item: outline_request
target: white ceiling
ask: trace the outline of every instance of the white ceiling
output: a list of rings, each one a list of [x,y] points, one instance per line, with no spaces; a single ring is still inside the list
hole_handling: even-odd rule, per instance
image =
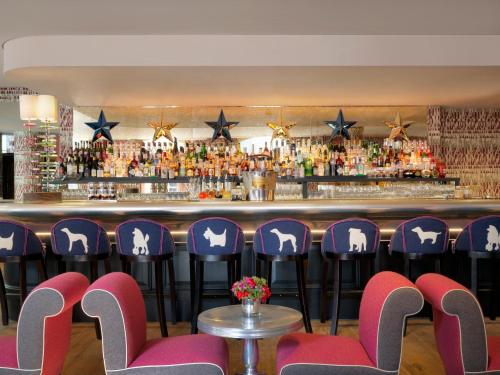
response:
[[[117,35],[166,34],[292,35],[500,35],[500,0],[344,0],[254,0],[245,2],[232,0],[105,0],[0,0],[0,42],[29,35]],[[0,76],[0,85],[26,85],[39,91],[56,94],[69,103],[78,105],[217,104],[303,104],[354,104],[367,105],[438,104],[500,106],[500,66],[486,67],[395,67],[391,68],[305,67],[224,67],[102,68],[50,68],[23,70],[22,74],[12,74],[8,80]],[[3,58],[0,51],[0,72]]]

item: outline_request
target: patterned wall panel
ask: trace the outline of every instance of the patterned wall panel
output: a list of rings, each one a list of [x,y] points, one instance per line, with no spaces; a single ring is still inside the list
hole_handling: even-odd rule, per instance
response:
[[[449,176],[461,177],[461,184],[470,186],[474,196],[493,198],[500,198],[500,109],[454,109],[442,107],[430,107],[428,111],[429,141],[435,155],[446,162]]]
[[[59,155],[66,157],[70,151],[72,146],[73,132],[73,108],[68,106],[63,105],[59,105],[59,111],[60,133],[58,146],[59,148]]]

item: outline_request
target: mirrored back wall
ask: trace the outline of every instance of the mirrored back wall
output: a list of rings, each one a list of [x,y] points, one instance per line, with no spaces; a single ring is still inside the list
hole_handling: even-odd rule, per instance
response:
[[[93,130],[84,123],[97,121],[100,111],[104,111],[107,121],[118,121],[119,125],[111,131],[114,140],[138,139],[147,142],[153,141],[154,130],[148,124],[152,122],[159,122],[162,118],[164,123],[178,123],[170,132],[182,143],[193,140],[210,140],[214,131],[204,122],[209,121],[217,121],[221,110],[223,110],[227,121],[240,123],[231,129],[231,136],[239,141],[260,137],[272,137],[273,130],[266,123],[296,124],[290,130],[290,138],[317,137],[330,136],[332,129],[326,125],[325,121],[336,119],[342,108],[345,120],[358,122],[350,129],[356,137],[367,139],[388,137],[390,130],[384,122],[394,121],[397,114],[401,115],[402,120],[415,122],[408,128],[408,136],[416,138],[427,138],[427,106],[378,107],[370,106],[364,107],[310,106],[304,107],[288,106],[218,107],[164,107],[150,106],[146,107],[74,107],[73,142],[87,141],[92,138]]]

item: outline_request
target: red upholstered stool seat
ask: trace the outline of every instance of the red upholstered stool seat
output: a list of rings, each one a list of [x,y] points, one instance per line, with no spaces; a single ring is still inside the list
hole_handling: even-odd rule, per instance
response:
[[[16,341],[16,336],[0,336],[0,368],[18,368],[17,358]]]

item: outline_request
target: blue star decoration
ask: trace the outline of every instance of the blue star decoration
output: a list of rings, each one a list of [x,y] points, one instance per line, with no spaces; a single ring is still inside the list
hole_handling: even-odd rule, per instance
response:
[[[350,135],[348,129],[355,125],[357,121],[345,121],[343,113],[340,109],[336,120],[328,120],[323,122],[327,125],[333,130],[330,138],[330,142],[334,137],[340,136],[345,139],[350,140]]]
[[[232,142],[232,138],[229,131],[231,127],[236,126],[240,122],[227,122],[223,110],[221,110],[219,117],[217,121],[209,122],[204,122],[214,130],[212,140],[213,141],[222,136],[223,137],[230,142]]]
[[[112,137],[110,130],[119,124],[119,122],[107,122],[106,118],[103,111],[101,110],[98,121],[96,122],[86,122],[85,124],[92,128],[94,131],[92,142],[95,142],[103,137],[107,139],[110,143],[114,143]]]

